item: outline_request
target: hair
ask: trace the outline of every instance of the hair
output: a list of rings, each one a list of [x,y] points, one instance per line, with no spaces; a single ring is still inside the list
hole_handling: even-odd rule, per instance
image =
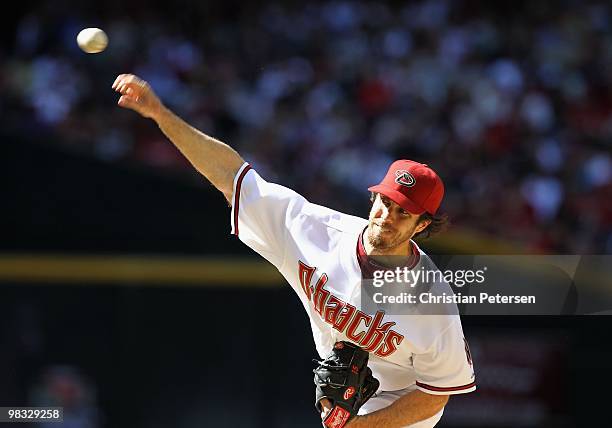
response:
[[[444,231],[449,227],[450,223],[449,217],[446,213],[433,215],[429,213],[425,212],[419,216],[418,222],[425,221],[430,221],[427,227],[420,232],[416,233],[413,238],[425,238],[425,239]],[[370,192],[370,199],[371,203],[374,203],[377,193],[375,192]]]

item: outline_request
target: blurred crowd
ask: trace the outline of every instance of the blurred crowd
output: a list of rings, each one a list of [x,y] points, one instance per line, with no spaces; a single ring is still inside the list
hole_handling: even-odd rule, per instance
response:
[[[43,2],[21,17],[0,69],[0,122],[42,139],[50,132],[65,144],[112,162],[145,164],[159,171],[192,174],[188,165],[155,127],[134,113],[115,107],[116,95],[109,87],[118,73],[133,72],[148,80],[166,104],[194,126],[233,145],[265,178],[294,188],[314,202],[365,216],[367,209],[367,187],[379,181],[394,158],[413,158],[434,166],[447,184],[444,208],[456,226],[470,228],[508,242],[516,242],[533,252],[612,253],[612,6],[605,1],[495,2],[429,0],[411,2],[340,1],[210,5],[179,1],[172,5],[112,2],[92,20],[91,11]],[[90,56],[78,50],[74,36],[87,25],[105,28],[111,42],[106,52]]]

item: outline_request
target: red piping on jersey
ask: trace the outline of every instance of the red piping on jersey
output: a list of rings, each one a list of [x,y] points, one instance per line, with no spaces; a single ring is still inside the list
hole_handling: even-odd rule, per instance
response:
[[[251,168],[251,166],[247,164],[247,165],[243,170],[238,178],[236,185],[236,189],[234,195],[234,236],[238,236],[239,232],[238,227],[238,220],[239,208],[240,192],[243,179],[246,174]]]
[[[419,387],[433,391],[440,392],[447,392],[458,391],[462,390],[469,389],[476,386],[475,382],[466,385],[455,387],[438,387],[425,384],[417,381],[416,384]]]
[[[372,278],[375,271],[389,269],[388,267],[378,264],[370,258],[367,254],[363,243],[363,239],[366,227],[359,236],[356,249],[358,262],[361,269],[363,278]],[[406,265],[407,269],[412,269],[417,265],[420,260],[420,254],[415,244],[410,240],[411,250],[411,254],[408,258]]]

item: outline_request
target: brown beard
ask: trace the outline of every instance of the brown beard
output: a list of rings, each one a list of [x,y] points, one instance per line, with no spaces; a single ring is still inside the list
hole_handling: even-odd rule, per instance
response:
[[[368,228],[367,238],[368,240],[370,245],[375,249],[379,250],[386,249],[387,247],[387,243],[383,239],[381,235],[379,233],[378,235],[374,235],[372,228]]]
[[[403,240],[401,236],[397,239],[389,241],[384,240],[381,233],[375,234],[371,222],[367,232],[367,238],[369,243],[374,249],[379,250],[386,250],[394,248],[408,241],[409,241],[409,237]]]

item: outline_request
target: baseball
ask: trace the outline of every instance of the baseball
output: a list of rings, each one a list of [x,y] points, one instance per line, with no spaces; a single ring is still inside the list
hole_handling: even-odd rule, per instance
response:
[[[105,32],[98,28],[84,28],[77,36],[77,42],[79,46],[84,52],[89,53],[98,53],[104,51],[108,44],[108,38]]]

